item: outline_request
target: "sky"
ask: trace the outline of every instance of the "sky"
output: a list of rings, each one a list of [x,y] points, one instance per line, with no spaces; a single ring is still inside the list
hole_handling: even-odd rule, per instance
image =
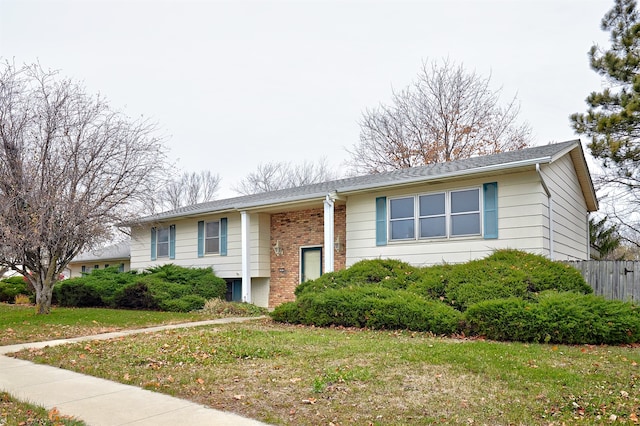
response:
[[[587,53],[593,44],[608,47],[608,34],[600,30],[600,21],[613,4],[613,0],[540,0],[310,1],[74,0],[0,0],[0,58],[17,64],[39,62],[44,69],[60,70],[60,74],[82,82],[89,93],[103,94],[113,107],[135,118],[142,116],[158,124],[157,135],[165,137],[169,157],[178,170],[193,172],[209,170],[222,176],[219,198],[236,196],[232,188],[263,162],[286,161],[296,164],[324,157],[334,167],[343,171],[349,148],[358,142],[363,111],[391,101],[392,91],[406,88],[416,77],[424,61],[448,59],[490,79],[494,90],[501,90],[504,103],[516,95],[520,105],[520,118],[532,127],[534,146],[578,138],[570,126],[569,115],[587,110],[584,100],[590,92],[600,90],[605,83],[589,66]]]

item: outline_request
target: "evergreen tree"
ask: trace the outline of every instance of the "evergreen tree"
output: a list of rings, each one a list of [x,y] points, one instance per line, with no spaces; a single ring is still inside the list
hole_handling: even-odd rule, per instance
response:
[[[618,260],[614,254],[615,250],[621,245],[621,238],[618,232],[617,225],[608,223],[608,219],[605,217],[599,220],[589,219],[589,225],[590,241],[592,249],[592,258],[599,260],[608,259]]]
[[[610,32],[611,45],[609,50],[604,51],[594,45],[589,52],[592,69],[607,79],[609,84],[603,91],[591,93],[586,100],[589,107],[586,114],[575,113],[570,117],[576,132],[592,137],[589,147],[592,154],[603,162],[604,170],[603,183],[616,184],[631,192],[632,199],[639,204],[640,178],[640,20],[635,0],[615,0],[615,6],[603,17],[601,24],[602,30]]]

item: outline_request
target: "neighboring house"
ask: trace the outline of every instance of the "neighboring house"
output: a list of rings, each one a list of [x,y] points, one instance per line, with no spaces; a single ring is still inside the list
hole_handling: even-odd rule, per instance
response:
[[[116,244],[101,248],[81,253],[72,260],[67,267],[68,271],[68,278],[72,278],[79,277],[85,274],[89,273],[95,269],[103,269],[109,267],[117,267],[121,272],[130,271],[130,241],[126,240]]]
[[[302,282],[327,272],[341,269],[363,259],[396,258],[417,265],[462,262],[487,256],[495,249],[513,248],[543,255],[555,260],[589,259],[588,215],[599,207],[580,141],[568,142],[432,165],[351,178],[194,205],[144,218],[132,229],[131,268],[136,269],[167,263],[197,267],[212,267],[217,275],[227,280],[230,298],[270,307],[295,299],[294,290]]]

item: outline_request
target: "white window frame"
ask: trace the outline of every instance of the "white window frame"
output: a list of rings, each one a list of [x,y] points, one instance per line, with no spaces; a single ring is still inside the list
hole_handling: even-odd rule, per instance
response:
[[[165,258],[170,258],[171,236],[170,227],[160,227],[156,228],[156,259]],[[166,244],[166,254],[160,255],[159,252],[159,248],[162,243],[162,245]],[[166,241],[160,241],[160,235],[162,231],[166,231],[167,235]]]
[[[213,220],[211,221],[205,221],[204,226],[204,255],[220,254],[220,236],[221,238],[220,220]],[[208,225],[213,223],[217,224],[218,233],[217,237],[211,237],[207,236]],[[217,251],[207,251],[207,241],[217,240]]]
[[[387,208],[387,240],[392,243],[401,242],[425,240],[438,240],[477,237],[483,237],[483,224],[484,218],[483,209],[482,188],[477,186],[466,188],[461,188],[453,190],[437,191],[412,195],[406,195],[389,198],[389,202]],[[420,216],[420,197],[432,195],[445,194],[445,236],[421,237],[420,219],[432,217],[440,217],[443,215]],[[399,200],[413,197],[414,201],[414,212],[413,216],[414,224],[414,234],[413,238],[393,239],[391,223],[398,220],[405,220],[409,218],[391,219],[391,205],[394,200]],[[470,191],[475,190],[478,195],[478,210],[452,213],[451,208],[451,193]],[[469,214],[478,214],[479,218],[479,233],[452,235],[452,218],[456,216],[466,215]]]

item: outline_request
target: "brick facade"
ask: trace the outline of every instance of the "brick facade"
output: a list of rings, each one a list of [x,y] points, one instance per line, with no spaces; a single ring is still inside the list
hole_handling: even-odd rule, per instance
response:
[[[272,248],[278,241],[283,251],[282,255],[277,257],[272,249],[270,256],[270,269],[271,273],[270,284],[269,307],[273,308],[285,302],[295,300],[294,290],[300,282],[300,248],[303,247],[324,245],[324,208],[318,208],[273,214],[271,216],[271,244]],[[342,245],[341,250],[334,252],[334,270],[344,269],[346,264],[346,205],[335,205],[334,216],[334,235]],[[323,260],[325,255],[323,247]],[[324,273],[324,260],[322,267]]]

